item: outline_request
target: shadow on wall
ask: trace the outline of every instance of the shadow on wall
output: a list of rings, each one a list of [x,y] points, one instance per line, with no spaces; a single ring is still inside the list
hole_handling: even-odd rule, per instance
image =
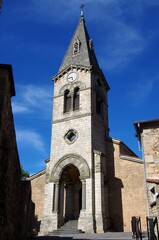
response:
[[[123,217],[122,200],[122,196],[121,189],[123,188],[123,184],[121,180],[121,179],[115,177],[115,170],[114,161],[115,163],[114,154],[114,148],[112,139],[109,139],[107,143],[107,169],[109,169],[108,174],[107,184],[108,190],[108,199],[109,219],[109,225],[110,231],[112,231],[119,232],[124,231],[123,224]]]
[[[34,216],[33,225],[33,231],[34,235],[38,235],[38,232],[40,232],[40,229],[41,221],[38,221],[38,216],[36,215]]]
[[[23,239],[27,239],[27,237],[28,237],[32,238],[30,237],[34,236],[33,229],[33,223],[32,219],[34,219],[35,208],[35,204],[32,202],[31,197],[31,186],[30,181],[26,180],[22,180],[21,200],[21,210],[22,214],[21,225],[21,234],[22,232],[21,238]]]

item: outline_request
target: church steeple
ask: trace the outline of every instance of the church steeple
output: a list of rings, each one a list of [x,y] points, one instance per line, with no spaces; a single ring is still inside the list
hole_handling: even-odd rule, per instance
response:
[[[92,39],[90,38],[86,28],[84,16],[82,10],[82,13],[77,27],[65,55],[61,65],[59,69],[59,72],[63,71],[65,69],[69,66],[72,65],[76,65],[81,66],[88,67],[92,66],[94,68],[99,69],[99,65],[95,55],[94,50]]]
[[[86,29],[84,15],[82,10],[79,22],[76,29],[57,75],[53,77],[54,83],[54,101],[52,125],[52,132],[50,160],[47,164],[47,177],[45,190],[44,209],[44,216],[42,220],[41,232],[51,232],[61,226],[65,222],[73,219],[78,221],[78,228],[86,232],[103,232],[108,228],[106,219],[108,219],[108,206],[103,204],[108,202],[104,180],[107,176],[105,176],[107,159],[107,141],[109,138],[108,113],[108,103],[107,94],[109,90],[109,86],[102,71],[99,66],[94,51],[92,42]]]

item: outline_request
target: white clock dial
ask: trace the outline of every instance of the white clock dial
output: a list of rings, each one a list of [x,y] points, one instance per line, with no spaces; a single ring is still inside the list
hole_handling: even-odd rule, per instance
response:
[[[68,75],[67,80],[70,82],[72,82],[76,80],[76,73],[74,72],[72,72]]]

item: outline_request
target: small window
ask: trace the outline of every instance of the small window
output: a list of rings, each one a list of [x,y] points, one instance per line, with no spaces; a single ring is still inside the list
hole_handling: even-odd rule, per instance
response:
[[[74,131],[70,131],[67,136],[67,139],[71,142],[73,142],[76,138],[76,133],[75,135]]]
[[[65,134],[64,138],[67,143],[71,144],[75,142],[77,138],[77,132],[75,130],[71,129]]]
[[[76,38],[74,42],[73,50],[73,54],[76,54],[80,52],[80,42],[78,38]]]
[[[69,90],[66,90],[64,94],[64,112],[69,112],[71,109],[71,95]]]
[[[102,84],[100,79],[98,77],[97,82],[99,87],[102,87]]]
[[[74,89],[74,93],[73,104],[73,110],[78,110],[79,108],[79,98],[80,90],[78,87]]]
[[[75,42],[74,45],[74,54],[77,54],[79,51],[79,47],[77,42]]]

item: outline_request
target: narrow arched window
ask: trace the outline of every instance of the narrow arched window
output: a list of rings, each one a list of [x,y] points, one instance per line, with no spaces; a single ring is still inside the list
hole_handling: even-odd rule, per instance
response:
[[[102,117],[103,119],[103,101],[101,97],[97,94],[96,97],[96,113]]]
[[[80,52],[80,41],[77,37],[74,42],[73,49],[73,54],[76,54]]]
[[[64,112],[69,112],[71,108],[71,95],[69,90],[65,90],[64,95]]]
[[[79,87],[77,87],[74,89],[74,93],[73,104],[73,110],[78,110],[79,108],[79,103],[80,91]]]
[[[77,54],[79,50],[79,46],[77,42],[75,42],[74,45],[74,54]]]

